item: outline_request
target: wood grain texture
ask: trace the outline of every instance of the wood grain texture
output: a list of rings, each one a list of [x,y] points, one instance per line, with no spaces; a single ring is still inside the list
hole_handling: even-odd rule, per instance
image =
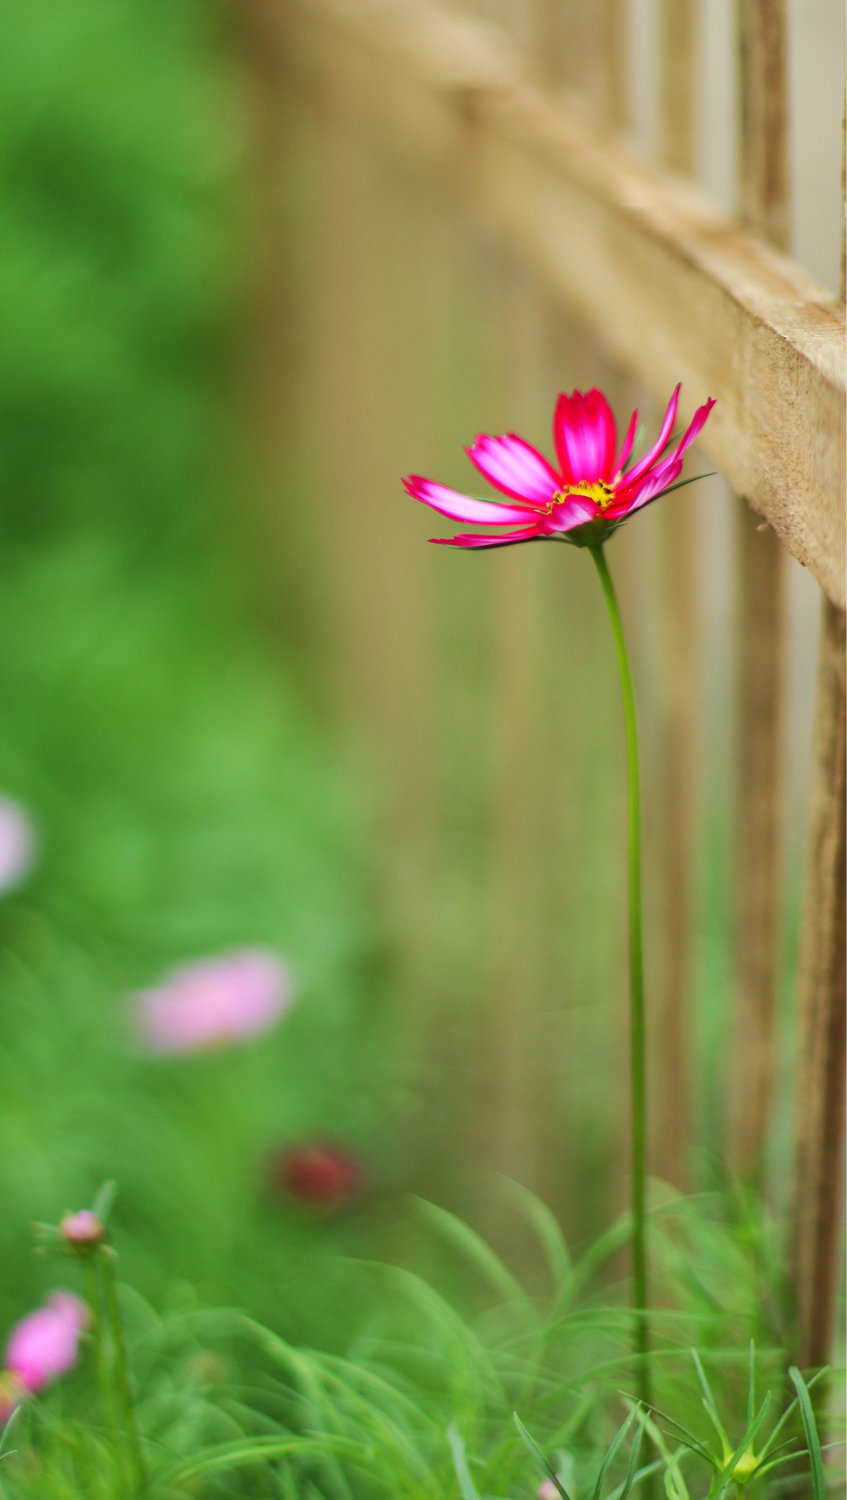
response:
[[[731,1160],[736,1171],[747,1174],[760,1168],[768,1135],[777,1067],[777,1011],[783,883],[782,832],[785,689],[785,555],[772,532],[758,533],[743,499],[737,513],[737,570],[738,622],[736,652],[738,665],[737,886],[738,935],[735,1070],[731,1102]],[[740,213],[743,219],[781,250],[787,247],[789,231],[786,10],[784,0],[736,0],[736,30],[739,58]]]
[[[660,141],[662,160],[669,170],[692,175],[696,174],[700,93],[697,63],[698,49],[697,5],[694,0],[663,0],[660,12]]]
[[[788,63],[786,0],[736,0],[736,19],[739,54],[740,142],[740,209],[743,218],[780,249],[788,249],[790,230],[787,67]]]
[[[795,1161],[791,1279],[797,1311],[796,1361],[803,1368],[821,1365],[829,1358],[834,1330],[843,1204],[845,1081],[845,749],[845,614],[825,602],[822,616],[803,935],[798,986],[800,1063],[797,1098],[797,1148]]]
[[[844,307],[798,267],[719,211],[691,185],[660,173],[588,131],[579,118],[522,83],[507,39],[494,28],[450,16],[422,3],[412,11],[395,0],[294,0],[281,17],[325,108],[343,79],[360,123],[384,149],[433,172],[534,270],[556,300],[577,312],[612,358],[641,378],[659,402],[681,378],[688,406],[710,394],[719,400],[700,445],[705,453],[772,526],[787,549],[812,572],[833,602],[844,605]]]
[[[778,1066],[777,999],[781,962],[781,925],[783,882],[783,802],[786,615],[783,551],[772,531],[760,533],[745,502],[737,501],[737,628],[736,641],[738,722],[736,784],[736,830],[737,994],[735,1007],[734,1064],[730,1117],[730,1152],[733,1169],[743,1175],[759,1172],[768,1138]]]
[[[655,856],[661,867],[664,964],[659,989],[658,1032],[662,1040],[662,1069],[657,1081],[654,1162],[657,1175],[683,1190],[687,1185],[687,1159],[691,1138],[691,1075],[690,1042],[694,860],[696,849],[695,828],[699,798],[698,729],[701,677],[699,649],[700,564],[697,533],[687,507],[663,506],[659,517],[662,639],[664,667],[659,686],[662,723],[661,762],[661,841]],[[660,146],[663,163],[670,169],[694,175],[696,169],[699,96],[696,51],[696,16],[693,0],[663,0],[659,12],[660,40],[659,79],[660,109]]]

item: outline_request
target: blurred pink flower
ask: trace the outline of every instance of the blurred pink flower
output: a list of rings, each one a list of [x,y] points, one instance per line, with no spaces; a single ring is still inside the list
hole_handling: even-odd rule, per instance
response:
[[[68,1245],[73,1249],[84,1251],[102,1242],[105,1237],[105,1228],[97,1214],[90,1210],[85,1209],[64,1216],[60,1224],[60,1233]]]
[[[462,533],[452,538],[432,538],[440,544],[468,548],[500,546],[554,538],[580,546],[598,546],[632,514],[663,494],[678,481],[685,452],[699,435],[715,402],[711,398],[697,410],[680,440],[667,452],[676,418],[680,389],[678,384],[670,400],[657,441],[641,459],[631,462],[639,415],[635,411],[619,449],[614,415],[605,396],[598,389],[559,396],[552,423],[557,467],[529,443],[513,433],[497,436],[480,435],[467,451],[472,463],[487,481],[509,499],[507,504],[470,497],[415,474],[402,481],[409,494],[443,515],[473,525],[517,528],[501,533]]]
[[[265,950],[240,950],[219,958],[203,960],[176,968],[158,988],[140,992],[135,998],[138,1028],[145,1046],[156,1053],[177,1053],[226,1046],[265,1031],[284,1014],[291,1004],[293,988],[288,970],[274,954]]]
[[[32,823],[25,809],[10,797],[0,796],[0,892],[12,888],[29,872],[34,860],[36,849],[36,840]]]
[[[34,1394],[53,1379],[69,1371],[76,1363],[79,1336],[87,1325],[89,1317],[87,1306],[69,1291],[56,1291],[49,1296],[47,1304],[28,1315],[12,1329],[5,1349],[5,1370],[23,1394]]]
[[[561,1500],[560,1492],[557,1489],[552,1480],[548,1478],[543,1481],[537,1492],[537,1500]]]

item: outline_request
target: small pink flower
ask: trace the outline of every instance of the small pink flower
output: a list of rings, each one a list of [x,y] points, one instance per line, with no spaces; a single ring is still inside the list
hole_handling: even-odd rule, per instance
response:
[[[105,1228],[99,1217],[92,1210],[82,1210],[64,1216],[59,1226],[62,1237],[73,1250],[85,1250],[102,1242],[105,1237]]]
[[[543,1481],[537,1492],[537,1500],[561,1500],[561,1496],[552,1480],[548,1478]]]
[[[0,892],[14,887],[27,875],[34,861],[36,849],[35,833],[29,816],[20,804],[8,797],[0,796]]]
[[[53,1379],[67,1372],[76,1364],[79,1337],[87,1325],[89,1316],[87,1306],[69,1291],[56,1291],[49,1296],[47,1304],[27,1316],[12,1329],[5,1350],[5,1374],[12,1376],[25,1394],[34,1394]]]
[[[525,440],[512,433],[495,437],[480,435],[466,452],[483,477],[510,500],[509,504],[472,498],[415,474],[403,481],[408,493],[447,517],[477,525],[514,528],[499,534],[462,533],[452,538],[432,538],[440,544],[470,548],[510,545],[523,541],[562,540],[581,546],[598,546],[634,512],[666,492],[679,479],[684,453],[699,435],[715,401],[710,399],[699,408],[676,446],[667,451],[677,412],[680,388],[678,384],[670,400],[656,444],[641,459],[629,465],[638,423],[635,411],[619,450],[615,420],[605,396],[598,389],[559,396],[554,416],[553,431],[557,468]]]
[[[177,968],[159,987],[139,993],[135,999],[138,1027],[146,1047],[157,1053],[178,1053],[226,1046],[265,1031],[287,1011],[292,999],[292,983],[287,970],[273,953],[259,949],[237,951],[220,958],[203,960]]]
[[[347,1208],[360,1196],[364,1183],[364,1172],[361,1162],[342,1148],[327,1144],[315,1142],[279,1150],[272,1161],[272,1173],[275,1183],[287,1193],[304,1203],[334,1210]]]

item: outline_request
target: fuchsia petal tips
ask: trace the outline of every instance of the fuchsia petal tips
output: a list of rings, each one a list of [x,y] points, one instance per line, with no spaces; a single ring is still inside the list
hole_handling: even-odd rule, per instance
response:
[[[548,461],[532,446],[514,434],[498,437],[478,436],[474,444],[465,451],[483,476],[498,489],[515,499],[543,506],[547,504],[560,487],[560,479]]]
[[[558,395],[554,417],[554,440],[559,466],[558,473],[539,451],[514,433],[492,438],[481,434],[467,452],[476,467],[490,483],[510,498],[512,504],[475,499],[413,474],[403,482],[408,494],[449,518],[484,527],[514,526],[518,529],[491,533],[464,532],[454,536],[431,538],[436,544],[466,549],[489,548],[536,540],[562,540],[578,546],[599,547],[625,519],[669,488],[678,479],[685,451],[699,435],[715,402],[711,398],[697,411],[674,450],[667,452],[677,413],[680,391],[679,384],[670,398],[656,443],[628,472],[623,472],[634,445],[639,415],[634,412],[618,453],[615,419],[605,395],[597,389]]]

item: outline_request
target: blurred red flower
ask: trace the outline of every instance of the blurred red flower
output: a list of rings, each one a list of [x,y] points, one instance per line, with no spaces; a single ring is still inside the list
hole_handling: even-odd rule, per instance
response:
[[[272,1175],[275,1185],[289,1195],[305,1204],[336,1210],[348,1207],[360,1197],[364,1185],[365,1175],[362,1163],[346,1150],[329,1144],[316,1142],[283,1148],[275,1154],[272,1163]]]

